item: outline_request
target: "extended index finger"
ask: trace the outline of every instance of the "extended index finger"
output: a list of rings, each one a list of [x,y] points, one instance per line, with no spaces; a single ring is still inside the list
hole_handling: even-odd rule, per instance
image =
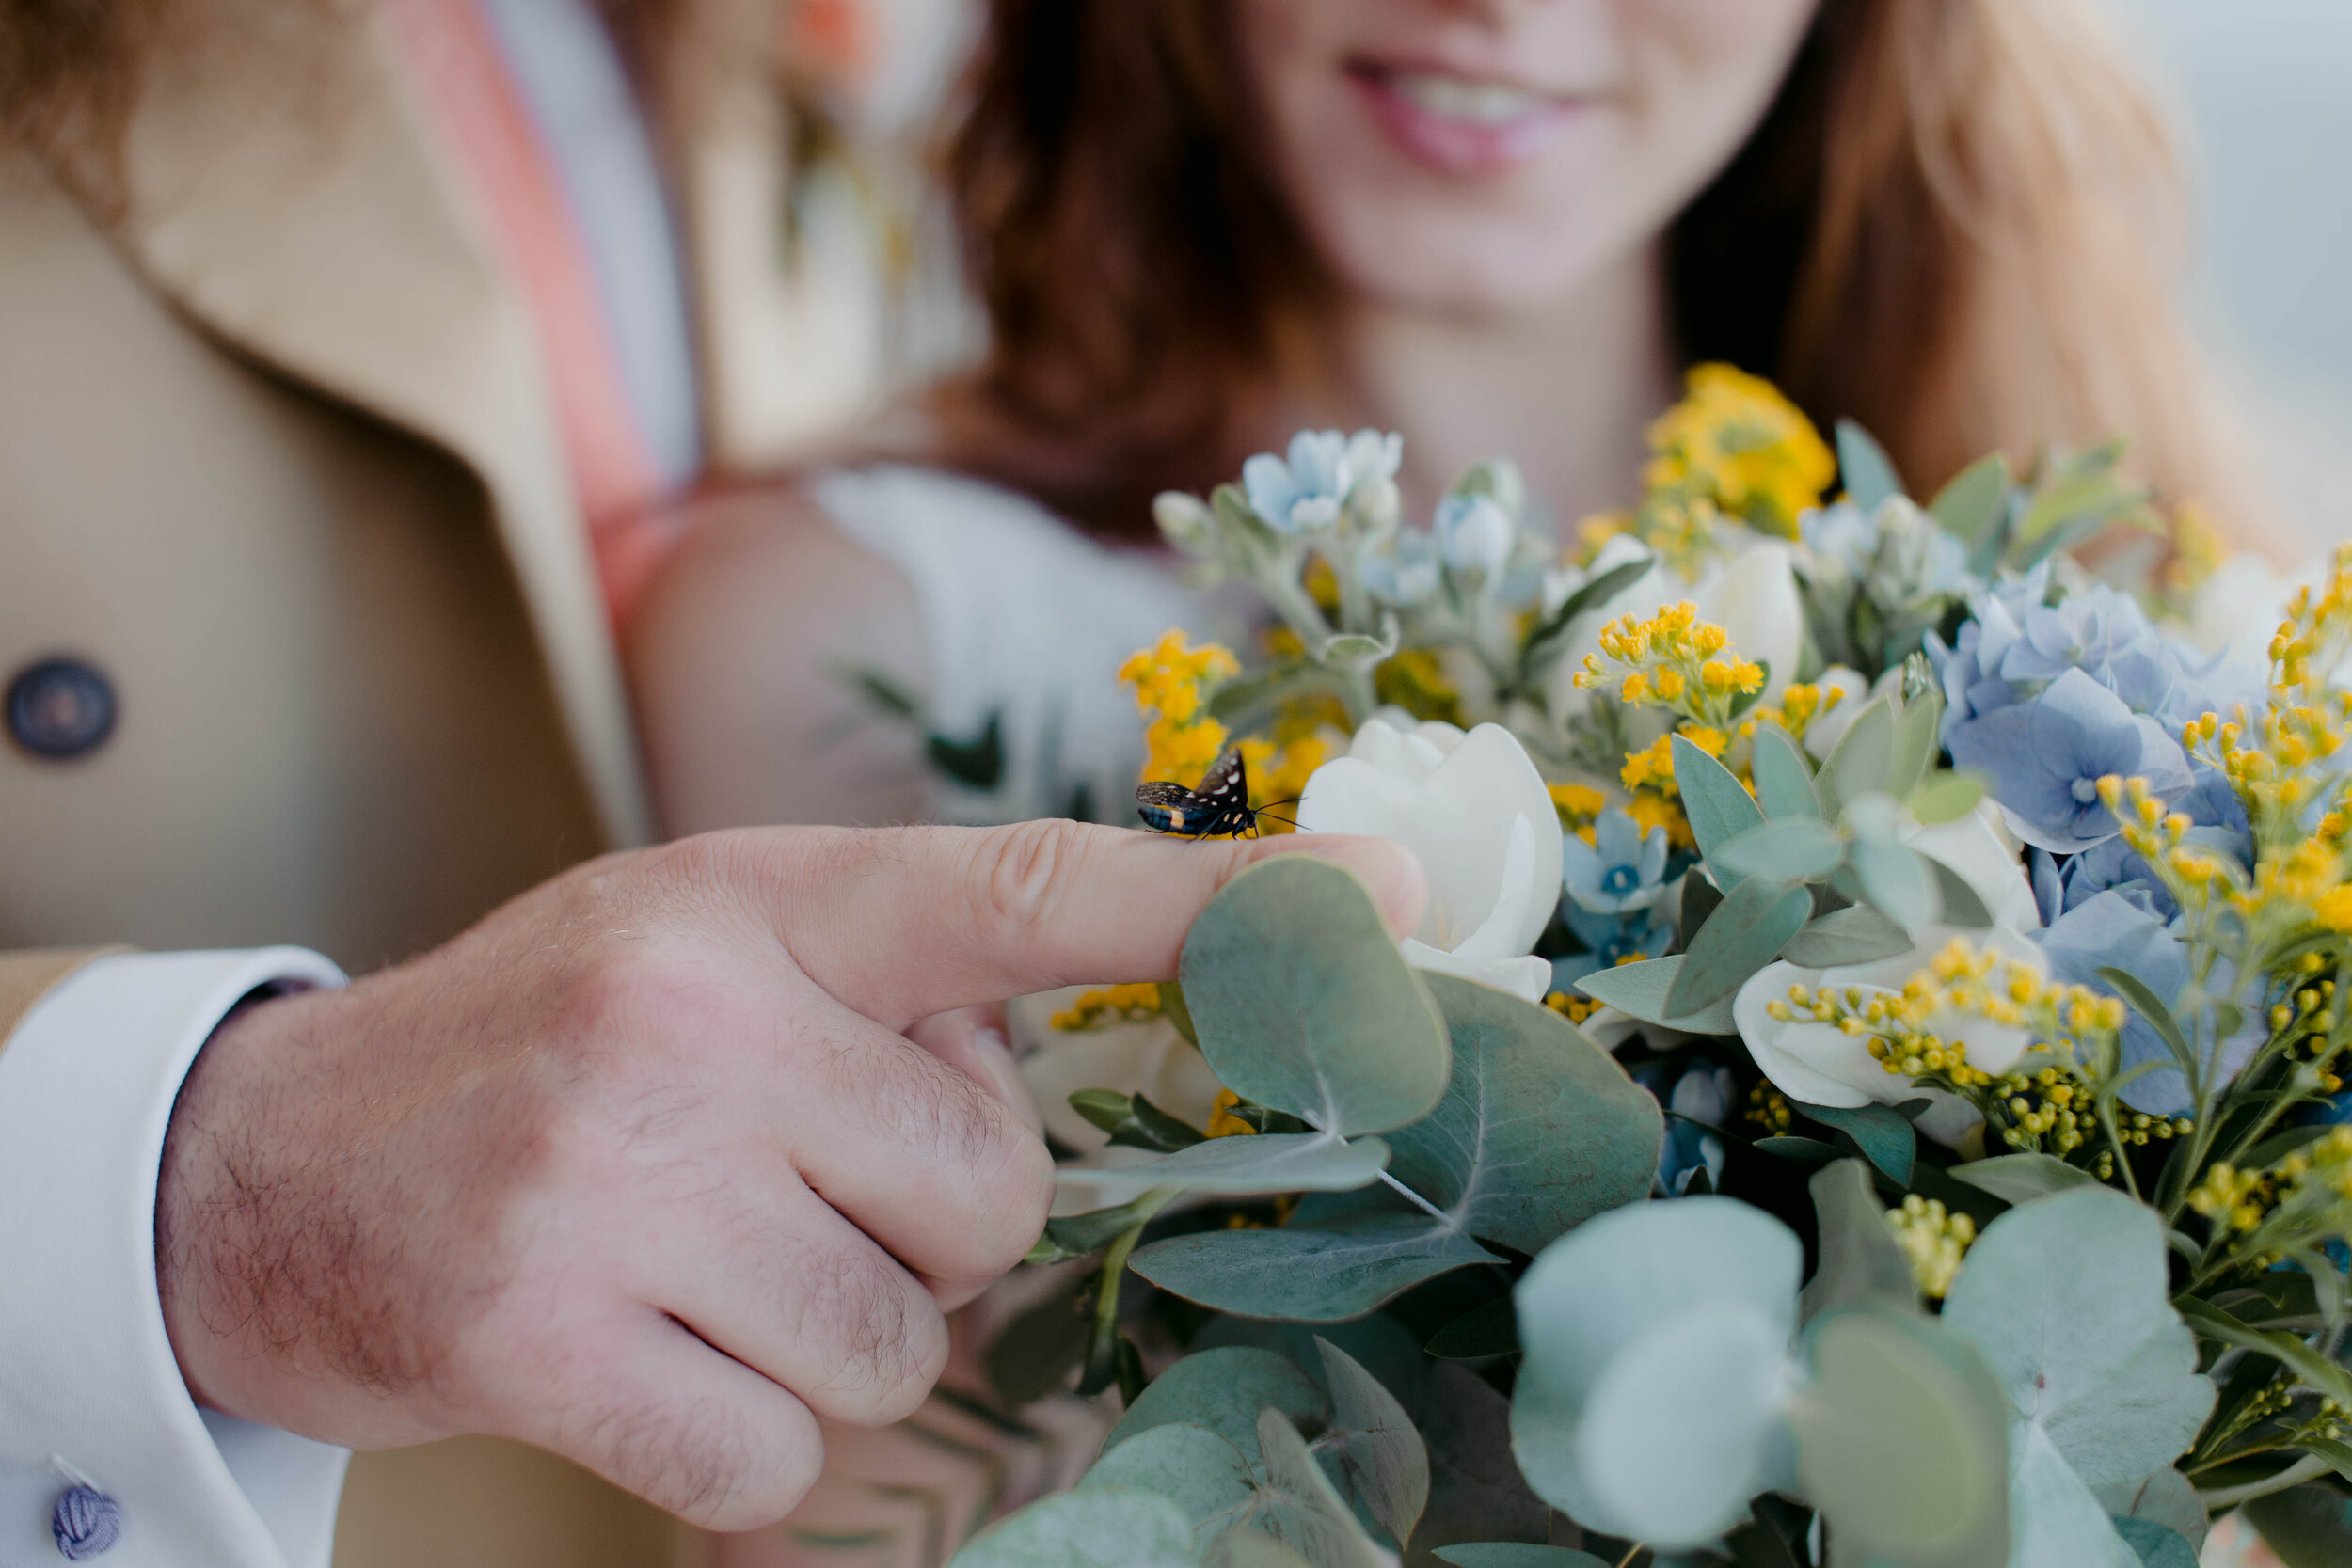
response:
[[[1308,852],[1347,868],[1365,883],[1393,930],[1409,931],[1419,919],[1426,890],[1422,870],[1406,849],[1376,839],[1295,834],[1239,842],[1178,841],[1124,830],[1051,819],[994,829],[799,830],[764,855],[773,880],[776,932],[808,974],[844,1003],[895,1029],[945,1009],[1075,984],[1104,984],[1173,978],[1184,935],[1202,908],[1236,873],[1272,855]]]

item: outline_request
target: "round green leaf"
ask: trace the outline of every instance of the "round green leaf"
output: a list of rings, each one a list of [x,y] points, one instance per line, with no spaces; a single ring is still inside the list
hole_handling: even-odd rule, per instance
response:
[[[1319,1130],[1345,1136],[1388,1131],[1424,1117],[1444,1091],[1450,1068],[1446,1030],[1435,1004],[1398,951],[1367,891],[1347,871],[1308,856],[1287,856],[1263,863],[1236,877],[1213,899],[1187,935],[1180,968],[1181,984],[1203,1054],[1220,1081],[1247,1100],[1301,1117]]]
[[[1228,1136],[1207,1140],[1155,1160],[1110,1169],[1076,1168],[1063,1174],[1115,1202],[1159,1187],[1233,1195],[1352,1190],[1377,1181],[1390,1158],[1389,1147],[1376,1136],[1345,1142],[1327,1134],[1274,1133]]]
[[[1320,1427],[1328,1415],[1324,1396],[1308,1375],[1287,1357],[1267,1350],[1227,1346],[1181,1358],[1144,1390],[1105,1439],[1106,1455],[1129,1438],[1165,1424],[1183,1423],[1200,1424],[1235,1447],[1250,1464],[1258,1462],[1256,1433],[1259,1411],[1271,1405],[1295,1419]]]
[[[1552,1010],[1456,977],[1434,974],[1427,979],[1452,1032],[1453,1073],[1446,1094],[1429,1117],[1391,1135],[1392,1171],[1404,1184],[1446,1211],[1465,1231],[1532,1255],[1590,1216],[1635,1201],[1646,1195],[1664,1132],[1658,1101],[1631,1081],[1614,1060]]]
[[[1120,1485],[1079,1489],[1045,1497],[1013,1513],[968,1542],[951,1560],[948,1568],[1190,1568],[1196,1560],[1191,1522],[1177,1503],[1156,1493]]]
[[[1291,1421],[1279,1411],[1268,1407],[1258,1417],[1257,1434],[1266,1485],[1261,1498],[1257,1526],[1296,1552],[1312,1568],[1388,1568],[1388,1558],[1367,1536]]]
[[[2217,1396],[2212,1381],[2198,1372],[2195,1339],[2171,1307],[2164,1227],[2155,1212],[2109,1188],[2079,1187],[2013,1209],[1993,1221],[1973,1247],[1947,1298],[1941,1321],[1980,1351],[2018,1414],[2043,1430],[2085,1485],[2095,1488],[2137,1481],[2177,1457],[2194,1440]]]
[[[1707,860],[1711,872],[1727,871],[1737,878],[1765,878],[1785,881],[1804,881],[1828,875],[1843,859],[1845,845],[1834,829],[1815,816],[1800,815],[1776,816],[1724,842]]]
[[[1797,1469],[1804,1494],[1820,1509],[1843,1555],[1901,1562],[1909,1568],[2000,1568],[2009,1560],[2008,1484],[2001,1401],[1993,1381],[1967,1348],[1926,1320],[1867,1309],[1826,1314],[1807,1334],[1809,1356],[1816,1376],[1792,1413],[1798,1444]]]
[[[1256,1497],[1258,1489],[1248,1459],[1229,1440],[1204,1426],[1187,1421],[1156,1426],[1125,1439],[1105,1452],[1077,1483],[1082,1487],[1111,1486],[1152,1491],[1179,1504],[1195,1526],[1197,1540],[1214,1536]]]
[[[1430,1460],[1422,1439],[1395,1396],[1344,1351],[1317,1336],[1332,1401],[1333,1425],[1327,1436],[1336,1445],[1345,1472],[1367,1511],[1397,1542],[1407,1542],[1427,1503],[1430,1487]]]
[[[1747,1516],[1750,1497],[1792,1484],[1784,1409],[1790,1379],[1786,1319],[1741,1300],[1709,1302],[1664,1320],[1613,1357],[1589,1393],[1573,1438],[1579,1486],[1585,1506],[1569,1511],[1581,1523],[1613,1535],[1671,1548],[1698,1546],[1733,1528]]]
[[[1412,1286],[1455,1268],[1503,1260],[1479,1244],[1457,1225],[1417,1213],[1374,1212],[1334,1222],[1327,1227],[1208,1231],[1168,1238],[1140,1248],[1130,1260],[1136,1272],[1170,1292],[1221,1311],[1316,1323],[1339,1322],[1366,1315]]]

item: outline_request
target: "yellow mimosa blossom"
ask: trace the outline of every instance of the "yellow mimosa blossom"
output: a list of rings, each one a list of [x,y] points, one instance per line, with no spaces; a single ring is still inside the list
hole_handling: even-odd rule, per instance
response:
[[[1688,850],[1695,846],[1694,836],[1685,815],[1675,801],[1648,791],[1639,791],[1634,794],[1625,808],[1645,836],[1653,829],[1663,828],[1667,832],[1670,846]]]
[[[1081,994],[1070,1007],[1050,1016],[1049,1026],[1057,1031],[1077,1032],[1103,1027],[1112,1022],[1136,1022],[1161,1014],[1162,1006],[1159,987],[1153,983],[1133,983],[1089,990]]]
[[[1793,538],[1799,515],[1816,504],[1836,475],[1836,457],[1809,420],[1768,382],[1722,363],[1706,363],[1690,370],[1685,398],[1651,425],[1647,437],[1653,454],[1644,477],[1651,490],[1707,499],[1762,531]]]
[[[1698,620],[1696,606],[1688,600],[1661,608],[1653,617],[1622,616],[1604,626],[1598,636],[1599,653],[1586,656],[1583,667],[1572,679],[1580,689],[1606,687],[1614,678],[1619,700],[1629,705],[1664,707],[1689,722],[1720,733],[1730,728],[1740,701],[1761,690],[1766,677],[1761,666],[1735,655],[1724,627]]]
[[[1442,721],[1467,728],[1461,690],[1444,674],[1438,651],[1432,648],[1405,648],[1374,670],[1375,694],[1378,702],[1403,708],[1417,720]]]
[[[1147,758],[1141,777],[1146,780],[1168,780],[1188,787],[1196,785],[1227,746],[1228,729],[1205,712],[1203,688],[1239,673],[1240,663],[1229,650],[1213,643],[1191,649],[1180,628],[1166,633],[1154,647],[1136,652],[1120,668],[1119,680],[1134,687],[1139,709],[1158,716],[1146,730]]]
[[[1240,1097],[1232,1089],[1222,1089],[1216,1098],[1212,1114],[1203,1130],[1207,1137],[1216,1138],[1227,1136],[1254,1134],[1258,1130],[1233,1113],[1240,1102]]]
[[[1948,1212],[1941,1202],[1913,1194],[1905,1196],[1902,1207],[1886,1212],[1889,1228],[1911,1265],[1914,1277],[1924,1296],[1941,1300],[1948,1291],[1977,1234],[1973,1219],[1968,1214]]]

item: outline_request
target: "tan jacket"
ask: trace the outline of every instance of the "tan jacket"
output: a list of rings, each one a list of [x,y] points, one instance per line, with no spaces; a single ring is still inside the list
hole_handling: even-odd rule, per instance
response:
[[[358,972],[437,943],[509,895],[600,848],[643,842],[651,827],[628,708],[527,314],[460,178],[373,24],[322,25],[293,60],[203,48],[167,51],[131,127],[128,217],[103,229],[40,176],[18,171],[0,189],[0,679],[55,654],[102,670],[120,698],[117,733],[91,756],[60,765],[0,748],[0,947],[311,945]],[[717,460],[769,457],[857,395],[865,368],[772,250],[785,182],[782,120],[755,69],[720,80],[676,144]],[[565,1465],[508,1445],[465,1442],[358,1460],[346,1494],[337,1568],[644,1564],[700,1558],[669,1522]],[[934,1537],[973,1507],[971,1465],[897,1489]],[[63,963],[40,957],[0,967],[0,1040]],[[862,1530],[834,1490],[827,1528],[843,1540]],[[810,365],[822,326],[837,351]]]

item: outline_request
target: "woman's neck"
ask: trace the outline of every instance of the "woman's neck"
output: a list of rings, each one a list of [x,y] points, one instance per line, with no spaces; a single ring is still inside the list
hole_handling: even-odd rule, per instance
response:
[[[1550,511],[1564,530],[1590,513],[1628,504],[1637,492],[1645,427],[1674,397],[1676,366],[1660,257],[1644,251],[1546,313],[1476,318],[1388,306],[1365,307],[1345,326],[1342,356],[1349,370],[1336,414],[1342,422],[1398,431],[1406,436],[1403,483],[1409,512],[1423,515],[1461,470],[1482,458],[1505,454],[1519,463],[1533,499]]]

